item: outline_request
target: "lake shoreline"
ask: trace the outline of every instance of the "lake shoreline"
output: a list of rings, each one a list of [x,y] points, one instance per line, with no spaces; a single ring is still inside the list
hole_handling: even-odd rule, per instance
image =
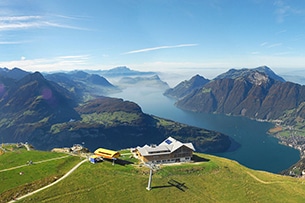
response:
[[[142,87],[144,88],[128,88],[119,93],[111,95],[113,97],[122,98],[125,100],[133,101],[139,105],[144,113],[153,115],[185,124],[222,133],[228,136],[241,145],[238,147],[234,147],[223,153],[217,153],[218,156],[234,160],[249,168],[266,171],[274,173],[278,173],[288,168],[300,159],[300,154],[298,150],[279,143],[279,139],[267,133],[268,130],[275,126],[270,121],[250,119],[246,117],[220,114],[212,114],[191,112],[180,109],[175,106],[175,100],[164,96],[162,91]]]

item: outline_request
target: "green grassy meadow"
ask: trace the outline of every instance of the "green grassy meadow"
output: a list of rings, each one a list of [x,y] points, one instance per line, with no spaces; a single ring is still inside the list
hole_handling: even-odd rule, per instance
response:
[[[63,175],[81,160],[79,157],[71,156],[67,156],[66,154],[49,152],[32,150],[33,151],[27,151],[24,149],[15,149],[12,151],[8,151],[0,156],[0,202],[6,202],[14,197],[18,195],[25,194],[31,191],[35,190],[48,184],[54,181],[59,178]],[[33,164],[29,165],[28,166],[27,162],[32,160]]]
[[[121,165],[106,161],[100,163],[94,164],[87,162],[82,165],[74,172],[64,180],[52,187],[19,201],[21,202],[235,202],[305,202],[305,184],[303,184],[304,179],[298,179],[249,169],[233,161],[226,159],[204,154],[197,154],[197,158],[198,162],[178,165],[167,166],[163,165],[158,171],[154,172],[152,184],[152,188],[149,192],[146,189],[148,181],[149,169],[144,166],[134,165]],[[179,188],[168,183],[174,181],[183,185]]]

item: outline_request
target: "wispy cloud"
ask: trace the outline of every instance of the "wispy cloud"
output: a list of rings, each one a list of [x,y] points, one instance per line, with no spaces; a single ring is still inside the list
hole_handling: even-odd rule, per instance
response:
[[[6,21],[10,22],[15,21],[26,21],[35,19],[39,19],[43,18],[40,16],[0,16],[0,21]]]
[[[281,23],[283,22],[285,17],[288,15],[288,11],[290,10],[290,6],[287,5],[283,2],[285,1],[280,0],[276,0],[274,3],[275,8],[275,12],[277,19],[278,22]]]
[[[66,24],[60,22],[60,16],[59,18],[50,20],[45,16],[36,16],[30,15],[32,16],[28,16],[24,15],[26,16],[0,16],[0,31],[16,30],[34,28],[53,27],[70,29],[85,30],[87,29],[83,28]]]
[[[64,24],[55,23],[51,22],[44,22],[44,25],[50,27],[64,28],[66,29],[81,30],[85,30],[89,31],[91,29],[81,27],[68,25]]]
[[[4,23],[0,22],[0,31],[15,30],[20,29],[37,28],[44,26],[45,26],[44,24],[35,22],[15,23]]]
[[[275,43],[271,44],[267,42],[264,42],[260,44],[261,47],[272,48],[282,46],[282,43]]]
[[[75,65],[73,66],[78,65],[83,65],[87,64],[90,59],[90,55],[69,55],[67,56],[62,56],[55,58],[55,61],[63,63],[70,63]]]
[[[43,23],[42,23],[41,19],[43,18],[40,16],[0,16],[0,31],[14,30],[31,28],[32,27],[41,27]]]
[[[142,49],[136,50],[131,51],[123,53],[124,54],[132,54],[146,52],[154,51],[164,49],[171,49],[176,48],[187,47],[198,46],[198,44],[179,44],[179,45],[163,46],[154,47]]]
[[[269,43],[267,42],[263,42],[259,45],[261,46],[262,46],[262,47],[267,45]]]
[[[7,45],[22,44],[30,42],[28,41],[0,41],[0,45]]]
[[[57,58],[62,59],[88,59],[89,57],[89,55],[68,55],[66,56],[60,56]]]
[[[282,43],[273,43],[275,44],[271,44],[266,47],[271,48],[282,46]]]
[[[282,23],[284,22],[286,17],[292,14],[295,15],[300,15],[305,13],[305,10],[302,10],[298,8],[296,8],[288,4],[287,3],[286,1],[282,0],[275,0],[273,4],[275,7],[275,12],[277,20],[278,23]]]
[[[90,55],[71,55],[67,56],[61,56],[50,58],[27,59],[26,58],[26,57],[21,55],[20,60],[8,61],[0,61],[0,67],[4,67],[11,68],[18,67],[28,71],[37,71],[46,72],[60,70],[67,70],[84,69],[88,68],[89,61],[90,59]]]
[[[286,52],[282,52],[274,53],[273,56],[285,56],[288,55],[286,56],[291,55],[291,52],[287,51]]]

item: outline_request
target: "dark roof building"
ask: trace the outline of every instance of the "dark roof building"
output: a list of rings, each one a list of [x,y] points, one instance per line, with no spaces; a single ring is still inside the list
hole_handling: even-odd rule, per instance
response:
[[[149,145],[151,146],[146,145],[142,147],[137,147],[134,151],[135,154],[142,162],[147,163],[152,163],[159,164],[164,163],[185,162],[191,161],[192,156],[195,149],[192,143],[182,143],[179,141],[171,137],[168,137],[168,138],[158,145]]]

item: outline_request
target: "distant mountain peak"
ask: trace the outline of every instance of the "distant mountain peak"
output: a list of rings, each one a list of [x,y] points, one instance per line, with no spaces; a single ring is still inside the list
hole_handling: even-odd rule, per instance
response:
[[[46,80],[43,75],[39,72],[33,72],[35,73],[31,73],[27,75],[17,82],[20,84],[24,84],[28,83],[32,81],[41,81],[39,82],[44,81],[42,82],[46,81]]]
[[[157,75],[154,75],[150,78],[160,80],[160,77],[156,74]]]
[[[154,75],[152,76],[147,76],[149,77],[144,76],[130,77],[127,76],[120,79],[119,84],[122,86],[137,85],[140,87],[145,87],[143,86],[159,88],[164,89],[168,89],[169,87],[167,83],[161,80],[159,76],[158,75]]]
[[[196,75],[192,77],[189,81],[189,83],[190,83],[194,86],[200,86],[207,81],[209,80],[205,78],[204,77],[199,75],[200,74],[196,74]]]
[[[12,69],[4,68],[0,68],[0,75],[2,75],[2,76],[16,80],[20,80],[21,79],[27,75],[30,74],[30,73],[23,70],[19,68],[16,68],[16,67]]]
[[[131,71],[131,69],[125,66],[120,66],[115,68],[111,69],[114,71]]]
[[[285,80],[275,74],[271,69],[266,66],[263,66],[252,69],[232,69],[220,75],[196,91],[188,91],[183,98],[179,91],[172,95],[180,100],[176,103],[178,107],[183,109],[197,112],[216,113],[221,113],[225,114],[246,116],[251,118],[271,120],[272,119],[277,119],[281,116],[286,115],[285,111],[293,109],[301,109],[304,104],[305,98],[305,88],[303,86],[289,82],[284,82]],[[297,115],[303,118],[304,114],[300,113]]]
[[[158,74],[155,72],[145,72],[133,70],[125,66],[120,66],[107,70],[100,71],[97,73],[104,76],[113,77],[131,76],[144,75],[149,75]]]
[[[87,72],[80,70],[76,70],[78,71],[72,71],[70,74],[78,78],[86,78],[89,74]]]
[[[261,70],[272,71],[270,67],[269,69],[269,67],[264,65],[265,66],[260,66],[254,69]]]
[[[285,82],[285,79],[284,79],[280,76],[274,73],[274,71],[272,71],[272,69],[266,66],[261,66],[256,68],[253,70],[257,70],[257,71],[265,73],[267,75],[273,79],[277,81],[284,82]]]
[[[191,92],[202,87],[210,81],[210,80],[207,79],[203,77],[198,74],[197,74],[190,79],[191,80],[186,80],[178,84],[176,87],[172,88],[169,89],[164,92],[164,95],[178,99],[180,99],[182,98]]]
[[[281,77],[274,73],[269,67],[265,66],[261,66],[256,68],[250,69],[246,68],[238,69],[231,69],[228,71],[216,77],[215,80],[227,78],[233,79],[242,78],[249,79],[251,83],[256,84],[262,84],[263,82],[265,83],[267,82],[267,78],[270,78],[276,81],[285,82],[285,80]]]
[[[134,72],[134,70],[132,70],[129,68],[125,66],[118,66],[120,67],[116,67],[108,70],[107,72],[110,73],[118,73],[122,74],[127,73]]]

